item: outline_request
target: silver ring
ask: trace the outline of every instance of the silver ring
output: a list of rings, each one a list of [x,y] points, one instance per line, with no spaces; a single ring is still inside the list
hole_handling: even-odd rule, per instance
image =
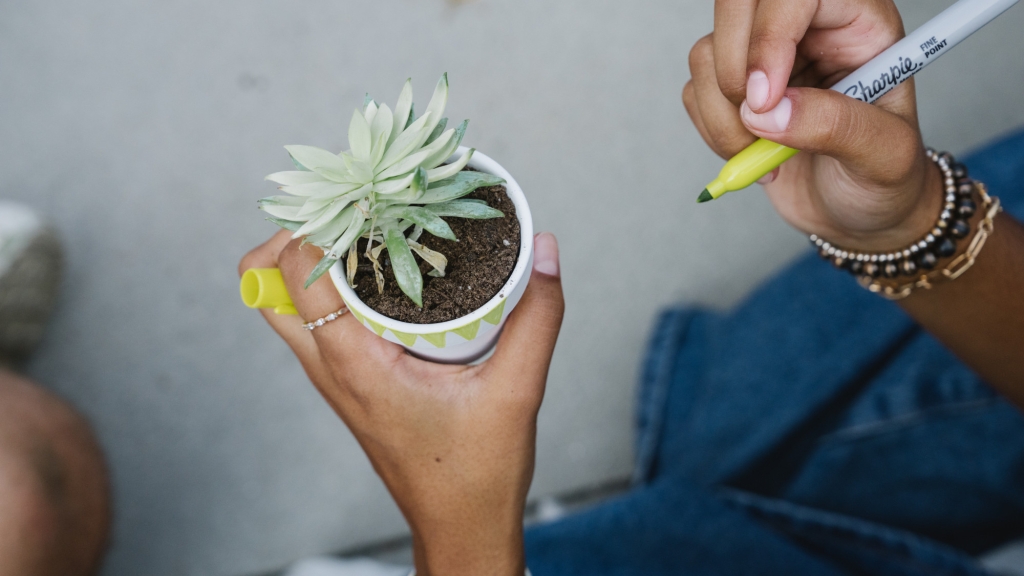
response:
[[[347,307],[344,307],[339,310],[326,316],[302,325],[302,328],[306,330],[311,331],[318,327],[322,326],[327,323],[335,320],[341,317],[348,312]]]

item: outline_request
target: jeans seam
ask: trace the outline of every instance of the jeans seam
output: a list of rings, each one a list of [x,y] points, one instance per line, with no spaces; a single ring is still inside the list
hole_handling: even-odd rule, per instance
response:
[[[991,397],[922,409],[895,417],[851,426],[822,436],[816,442],[821,445],[858,440],[908,428],[936,417],[947,416],[982,410],[998,403],[998,398]]]
[[[678,344],[684,338],[695,311],[689,310],[671,309],[664,312],[654,332],[645,358],[643,374],[638,388],[636,456],[632,482],[635,486],[643,484],[651,479],[664,422],[665,403],[672,374],[676,365]]]
[[[935,569],[954,570],[959,574],[985,574],[986,572],[974,559],[944,545],[912,533],[882,525],[873,524],[861,519],[807,507],[782,500],[773,499],[739,490],[723,487],[718,491],[723,499],[755,515],[769,520],[773,517],[785,521],[789,525],[782,528],[798,538],[805,538],[796,523],[802,523],[811,527],[818,525],[818,536],[827,537],[823,529],[834,531],[840,540],[835,541],[896,562],[908,569],[919,570],[921,574],[930,573]],[[930,558],[919,555],[923,550]]]

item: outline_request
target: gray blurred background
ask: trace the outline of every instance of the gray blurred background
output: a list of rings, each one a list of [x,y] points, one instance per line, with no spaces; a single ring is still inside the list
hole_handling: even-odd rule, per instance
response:
[[[630,475],[633,387],[646,334],[656,309],[678,300],[726,307],[806,248],[803,238],[780,222],[758,189],[698,207],[693,198],[721,166],[688,122],[678,95],[688,76],[687,51],[712,25],[712,1],[385,0],[53,1],[0,3],[0,196],[29,203],[56,224],[68,247],[68,270],[57,318],[29,372],[71,400],[93,420],[112,466],[117,512],[114,538],[104,575],[243,575],[273,570],[303,555],[358,547],[404,534],[405,524],[355,442],[314,391],[285,345],[238,299],[236,266],[241,255],[275,231],[255,209],[255,200],[273,190],[261,177],[290,166],[282,145],[296,143],[342,149],[348,117],[367,92],[391,104],[409,75],[422,106],[442,71],[451,74],[450,117],[472,119],[466,141],[505,165],[526,190],[538,227],[560,237],[568,310],[541,416],[534,498],[622,480]],[[923,133],[931,145],[959,153],[1024,123],[1019,91],[1024,83],[1024,61],[1014,50],[1024,26],[1024,9],[1018,6],[922,74],[918,82]],[[910,29],[952,2],[899,2]]]

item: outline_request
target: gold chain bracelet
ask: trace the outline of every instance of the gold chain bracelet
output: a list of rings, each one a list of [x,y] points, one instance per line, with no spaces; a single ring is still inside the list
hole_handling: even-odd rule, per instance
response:
[[[890,300],[900,300],[907,297],[916,289],[930,290],[936,281],[949,281],[957,279],[975,264],[978,255],[994,230],[994,218],[1002,209],[999,198],[989,196],[983,183],[975,182],[974,186],[981,198],[984,217],[966,250],[943,268],[920,276],[917,280],[895,286],[883,283],[869,276],[861,276],[857,278],[861,286]]]

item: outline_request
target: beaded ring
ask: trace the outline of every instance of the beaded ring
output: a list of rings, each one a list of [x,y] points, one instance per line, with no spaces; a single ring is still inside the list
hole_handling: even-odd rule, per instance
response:
[[[818,250],[822,257],[829,260],[838,268],[846,270],[857,276],[895,278],[901,275],[914,276],[921,270],[932,270],[938,263],[939,259],[953,256],[957,250],[957,241],[967,237],[971,231],[970,218],[977,212],[977,205],[974,199],[975,183],[969,178],[967,168],[958,162],[947,152],[939,153],[928,147],[927,152],[929,159],[937,164],[943,175],[945,202],[943,209],[933,229],[920,240],[901,250],[884,253],[871,253],[846,250],[834,245],[815,234],[809,235],[809,240]]]
[[[320,327],[341,317],[348,312],[347,307],[343,307],[336,312],[331,313],[326,316],[307,323],[302,324],[302,328],[308,331],[313,331],[315,328]]]

